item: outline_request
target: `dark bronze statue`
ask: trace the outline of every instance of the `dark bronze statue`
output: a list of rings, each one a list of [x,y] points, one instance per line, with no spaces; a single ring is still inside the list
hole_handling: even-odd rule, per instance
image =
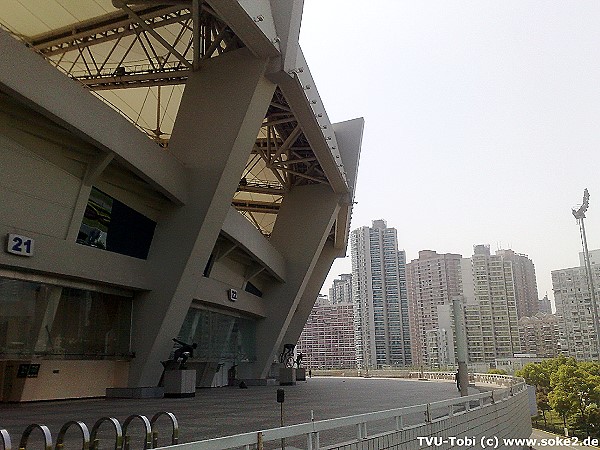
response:
[[[196,343],[189,344],[181,341],[173,337],[173,341],[181,346],[174,351],[173,357],[172,361],[179,363],[179,369],[182,370],[186,369],[186,363],[189,358],[193,356],[193,352],[197,347]]]
[[[280,363],[284,363],[284,367],[293,367],[294,365],[294,357],[293,353],[295,348],[295,344],[284,344],[284,348],[280,356]]]

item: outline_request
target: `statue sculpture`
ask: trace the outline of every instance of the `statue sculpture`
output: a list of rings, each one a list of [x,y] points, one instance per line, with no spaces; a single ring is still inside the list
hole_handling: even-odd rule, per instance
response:
[[[280,356],[280,360],[279,362],[284,364],[284,367],[290,367],[290,368],[294,366],[294,355],[293,355],[295,347],[295,344],[284,344],[284,348]]]
[[[193,352],[197,347],[196,343],[189,344],[181,341],[173,337],[173,341],[181,346],[174,351],[172,362],[179,363],[179,370],[183,370],[187,368],[186,365],[187,360],[191,357],[193,357]]]

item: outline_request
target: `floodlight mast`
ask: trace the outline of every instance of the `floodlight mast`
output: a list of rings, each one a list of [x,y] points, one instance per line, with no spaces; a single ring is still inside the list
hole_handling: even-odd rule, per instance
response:
[[[600,335],[599,330],[597,305],[590,260],[585,230],[584,222],[585,214],[589,206],[589,193],[587,187],[584,191],[583,202],[579,209],[572,209],[572,213],[577,220],[579,225],[584,256],[584,262],[586,277],[591,299],[591,310],[594,327],[594,331],[596,336],[596,351],[598,359],[600,360]]]

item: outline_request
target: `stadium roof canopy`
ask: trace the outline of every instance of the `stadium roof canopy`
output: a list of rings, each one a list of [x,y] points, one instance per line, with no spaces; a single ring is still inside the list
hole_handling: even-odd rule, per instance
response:
[[[166,151],[188,75],[193,70],[202,70],[203,61],[246,46],[254,55],[272,59],[271,79],[278,85],[259,131],[232,204],[265,235],[270,235],[282,200],[293,186],[320,183],[329,184],[336,193],[348,193],[348,207],[343,208],[330,235],[339,249],[345,248],[353,193],[353,184],[356,168],[352,166],[349,178],[342,163],[336,138],[297,41],[301,11],[290,9],[298,20],[279,20],[271,9],[269,1],[217,0],[202,1],[196,0],[133,0],[6,0],[0,12],[0,26],[32,48],[58,69],[84,85],[99,98],[118,111]],[[292,24],[292,29],[276,28],[278,23]]]

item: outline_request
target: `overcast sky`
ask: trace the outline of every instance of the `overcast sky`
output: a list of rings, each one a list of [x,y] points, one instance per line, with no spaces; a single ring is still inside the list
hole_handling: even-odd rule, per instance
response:
[[[366,120],[351,229],[370,224],[381,217],[398,230],[399,247],[406,250],[408,262],[418,257],[418,250],[429,249],[471,256],[473,244],[488,243],[492,249],[509,248],[528,255],[535,264],[540,296],[547,292],[552,299],[551,270],[577,266],[581,245],[578,227],[570,209],[581,203],[584,187],[590,190],[590,205],[586,222],[589,249],[600,247],[600,2],[587,0],[491,1],[305,0],[300,43],[332,123],[362,116]],[[350,257],[336,261],[321,291],[326,293],[337,274],[351,272]]]

